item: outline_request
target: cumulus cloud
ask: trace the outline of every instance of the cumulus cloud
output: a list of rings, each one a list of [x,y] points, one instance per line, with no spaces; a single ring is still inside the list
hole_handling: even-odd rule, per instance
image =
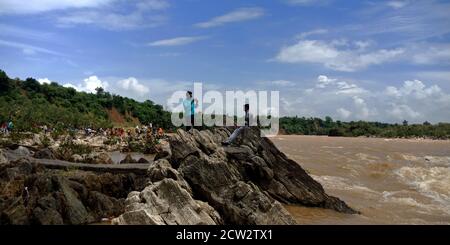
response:
[[[104,81],[102,81],[96,76],[91,76],[85,79],[84,79],[82,83],[74,85],[74,84],[69,83],[62,85],[65,87],[70,87],[75,89],[78,91],[82,91],[90,93],[96,93],[96,88],[98,88],[100,87],[106,90],[109,86],[108,82]]]
[[[264,15],[264,9],[257,7],[252,7],[248,8],[240,8],[220,16],[215,17],[208,21],[195,24],[196,27],[203,28],[208,28],[225,25],[226,24],[236,22],[240,22],[255,19],[260,17]]]
[[[401,104],[402,105],[392,104],[391,109],[386,112],[398,120],[411,119],[415,119],[419,117],[420,117],[421,114],[418,112],[414,110],[407,105]]]
[[[315,40],[300,40],[298,43],[290,46],[283,47],[279,52],[275,59],[280,62],[287,63],[310,63],[321,64],[328,68],[339,71],[352,72],[363,69],[373,65],[376,65],[391,61],[404,53],[404,49],[383,49],[367,52],[356,46],[346,47],[339,47],[347,45],[341,40],[334,40],[330,42]]]
[[[295,115],[309,117],[321,117],[330,116],[342,120],[361,120],[399,123],[404,120],[408,120],[412,123],[423,123],[424,121],[437,122],[445,122],[450,120],[450,114],[445,112],[450,111],[450,93],[437,85],[418,80],[408,80],[403,82],[397,86],[384,86],[379,83],[368,83],[348,78],[341,78],[325,75],[320,75],[315,79],[308,82],[298,82],[296,86],[304,86],[296,89],[282,89],[280,101],[281,110],[283,115]],[[370,87],[363,86],[363,84],[371,84]]]
[[[347,82],[348,81],[339,80],[335,78],[331,78],[325,75],[320,75],[317,77],[316,84],[316,88],[319,89],[327,89],[332,92],[336,94],[350,94],[348,95],[365,93],[368,92],[364,89],[353,83]]]
[[[166,39],[155,41],[148,43],[149,46],[178,46],[190,44],[198,41],[206,39],[208,37],[202,36],[191,36],[189,37],[179,37],[168,39]]]
[[[139,82],[136,78],[132,77],[129,77],[129,78],[118,81],[118,83],[119,87],[125,90],[130,91],[139,95],[140,96],[144,95],[148,93],[149,93],[149,88],[146,86],[140,83]]]
[[[365,100],[357,96],[353,96],[353,101],[356,108],[356,110],[358,114],[358,118],[363,119],[368,119],[371,114],[371,112],[368,107]]]
[[[430,86],[431,87],[426,87],[424,83],[422,81],[418,80],[415,80],[411,81],[406,81],[404,82],[402,87],[398,88],[397,88],[393,86],[388,86],[385,91],[386,96],[396,97],[400,97],[411,96],[417,99],[424,99],[426,98],[440,95],[442,91],[440,87],[436,85]]]
[[[323,75],[319,75],[317,79],[317,83],[316,87],[320,88],[324,88],[335,83],[337,79],[332,79],[327,76]]]
[[[52,82],[47,78],[40,78],[36,80],[42,85],[45,84],[49,84]]]
[[[352,113],[348,110],[344,108],[339,108],[336,110],[338,117],[338,118],[343,119],[344,119],[344,120],[349,118]]]

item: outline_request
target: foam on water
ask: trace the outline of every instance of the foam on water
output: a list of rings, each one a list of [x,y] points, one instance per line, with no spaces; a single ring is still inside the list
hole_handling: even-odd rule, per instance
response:
[[[424,196],[428,197],[442,205],[445,208],[446,212],[450,214],[450,168],[442,167],[413,167],[405,166],[395,171],[395,174],[398,176],[399,180],[415,189]]]
[[[378,192],[371,189],[362,185],[355,184],[353,183],[349,180],[345,178],[336,176],[322,176],[312,175],[313,178],[321,184],[322,184],[325,189],[347,190],[363,192],[369,194],[378,194]]]

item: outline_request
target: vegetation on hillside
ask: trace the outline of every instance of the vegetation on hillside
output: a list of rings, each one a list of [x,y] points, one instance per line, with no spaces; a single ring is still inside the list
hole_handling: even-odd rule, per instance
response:
[[[165,128],[171,128],[170,116],[169,112],[163,110],[162,106],[156,104],[149,100],[143,102],[139,102],[132,99],[109,93],[98,87],[96,94],[83,92],[79,92],[72,88],[66,88],[56,83],[46,84],[41,84],[36,80],[32,78],[27,78],[26,80],[10,79],[4,71],[0,70],[0,123],[10,119],[13,119],[15,126],[18,130],[33,130],[38,126],[45,125],[56,128],[80,128],[84,127],[103,128],[113,126],[114,122],[111,118],[108,112],[114,110],[120,113],[130,125],[137,119],[144,124],[152,123]]]
[[[331,117],[326,117],[325,120],[318,118],[292,117],[284,117],[280,119],[280,128],[287,134],[314,135],[343,136],[344,137],[357,137],[361,136],[374,137],[399,138],[424,137],[438,139],[450,139],[450,123],[440,123],[435,125],[425,122],[422,124],[415,124],[409,125],[407,121],[405,121],[401,124],[392,124],[376,122],[355,121],[349,122],[333,121]]]
[[[170,119],[170,113],[163,110],[162,106],[155,104],[149,100],[142,102],[109,93],[98,87],[96,94],[79,92],[72,88],[66,88],[56,83],[46,84],[41,84],[33,78],[28,78],[24,81],[17,79],[10,79],[4,71],[0,70],[0,123],[12,118],[17,129],[25,131],[32,131],[36,126],[45,125],[59,129],[90,127],[97,128],[101,127],[105,128],[117,123],[134,125],[137,118],[140,123],[147,124],[151,122],[156,126],[160,126],[166,129],[173,129]],[[324,119],[299,117],[281,117],[280,122],[281,133],[308,135],[350,136],[354,137],[365,136],[394,138],[425,137],[439,139],[450,139],[450,123],[441,123],[434,125],[427,123],[410,125],[405,121],[401,124],[390,124],[386,123],[358,121],[347,122],[335,121],[328,116]]]

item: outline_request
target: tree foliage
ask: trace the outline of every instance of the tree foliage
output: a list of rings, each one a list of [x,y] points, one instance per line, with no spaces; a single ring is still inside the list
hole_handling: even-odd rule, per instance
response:
[[[441,123],[434,125],[428,122],[424,122],[423,124],[409,124],[406,120],[401,125],[376,122],[355,121],[349,122],[333,121],[329,116],[324,120],[319,118],[291,117],[280,118],[281,129],[287,134],[316,135],[341,136],[356,137],[362,136],[373,137],[401,138],[424,137],[439,139],[450,139],[450,123]]]
[[[41,84],[33,78],[28,78],[24,81],[17,79],[9,79],[5,72],[0,70],[0,109],[0,120],[1,122],[11,119],[15,122],[16,128],[20,130],[30,130],[34,129],[38,126],[45,125],[56,128],[79,128],[84,127],[103,128],[112,126],[118,123],[111,117],[109,113],[113,108],[119,112],[121,117],[125,118],[125,124],[133,124],[140,123],[147,124],[151,122],[155,125],[168,129],[172,128],[170,121],[170,113],[163,110],[162,106],[155,104],[151,101],[139,102],[132,99],[109,93],[102,89],[98,89],[96,94],[83,92],[79,92],[72,88],[66,88],[56,83],[46,84]]]

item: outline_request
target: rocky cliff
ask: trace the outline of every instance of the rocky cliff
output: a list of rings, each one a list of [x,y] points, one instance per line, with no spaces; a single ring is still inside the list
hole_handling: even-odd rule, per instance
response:
[[[268,138],[260,137],[260,131],[256,128],[248,128],[238,139],[236,146],[221,147],[221,142],[230,135],[232,129],[224,128],[216,128],[209,130],[187,132],[180,130],[169,139],[169,147],[157,155],[156,160],[148,169],[148,176],[151,182],[142,192],[131,192],[125,202],[125,213],[112,221],[116,224],[295,224],[295,221],[282,205],[282,203],[332,209],[340,212],[352,214],[358,213],[338,198],[327,195],[322,186],[308,175],[299,164],[287,157],[284,153],[280,152]]]

